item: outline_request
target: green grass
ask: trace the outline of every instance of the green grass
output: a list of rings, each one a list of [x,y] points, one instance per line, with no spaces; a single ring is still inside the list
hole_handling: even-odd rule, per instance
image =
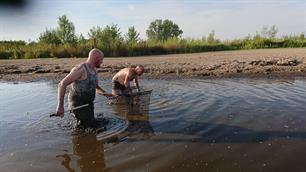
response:
[[[306,39],[298,37],[289,37],[269,39],[267,38],[255,37],[253,38],[249,38],[226,41],[217,41],[209,42],[200,39],[196,40],[192,39],[170,39],[163,42],[145,41],[141,41],[137,43],[130,44],[123,41],[121,42],[110,43],[109,45],[96,45],[100,49],[104,52],[105,56],[111,57],[132,56],[158,55],[165,54],[192,53],[216,51],[252,49],[273,48],[287,48],[306,47]],[[86,57],[92,47],[92,41],[86,40],[81,43],[80,42],[76,45],[58,45],[58,46],[39,43],[34,42],[30,43],[26,43],[23,41],[0,41],[0,59],[20,59],[43,58],[51,58]]]

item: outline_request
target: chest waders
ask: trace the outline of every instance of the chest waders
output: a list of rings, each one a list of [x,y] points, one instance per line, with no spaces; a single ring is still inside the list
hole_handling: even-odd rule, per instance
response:
[[[88,106],[75,110],[71,111],[77,119],[78,121],[78,125],[80,125],[86,128],[91,127],[97,127],[97,123],[94,117],[94,106],[93,102],[95,98],[96,93],[97,81],[97,73],[95,72],[94,74],[90,73],[88,66],[85,64],[81,64],[83,65],[81,66],[85,68],[87,74],[86,79],[82,80],[77,80],[71,84],[70,90],[68,96],[68,105],[70,109],[71,109],[78,106],[86,104],[90,104]]]

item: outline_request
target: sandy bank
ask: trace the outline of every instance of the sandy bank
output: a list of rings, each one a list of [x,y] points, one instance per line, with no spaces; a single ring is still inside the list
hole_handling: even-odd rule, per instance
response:
[[[251,50],[229,51],[201,53],[187,54],[179,54],[152,56],[105,58],[102,67],[98,71],[100,76],[108,78],[122,68],[141,64],[145,66],[146,72],[143,77],[147,78],[195,78],[241,77],[276,76],[281,77],[302,76],[306,76],[306,48],[290,48],[286,49],[269,49]],[[34,59],[28,60],[24,59],[20,60],[0,60],[0,81],[22,81],[45,80],[53,79],[58,80],[67,75],[72,67],[79,63],[86,60],[86,58],[67,58],[63,59]]]

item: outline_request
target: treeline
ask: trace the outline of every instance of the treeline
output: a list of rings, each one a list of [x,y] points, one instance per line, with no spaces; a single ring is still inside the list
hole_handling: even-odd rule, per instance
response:
[[[276,37],[278,30],[275,26],[267,27],[263,27],[260,33],[257,32],[255,35],[248,35],[246,38],[227,41],[222,41],[216,38],[214,30],[206,36],[199,39],[186,39],[180,38],[183,32],[178,25],[170,20],[162,20],[158,19],[151,22],[146,32],[148,39],[143,41],[139,35],[134,26],[129,28],[126,34],[122,33],[117,24],[108,25],[104,28],[97,26],[90,29],[88,33],[88,38],[85,38],[82,34],[78,35],[75,32],[75,26],[65,15],[58,18],[58,27],[51,29],[46,29],[39,37],[37,41],[28,42],[22,41],[0,41],[0,59],[47,58],[86,57],[90,49],[96,47],[102,50],[106,56],[112,57],[127,56],[156,55],[162,54],[185,53],[189,53],[213,51],[249,49],[302,47],[306,47],[306,40],[304,34],[279,37]]]

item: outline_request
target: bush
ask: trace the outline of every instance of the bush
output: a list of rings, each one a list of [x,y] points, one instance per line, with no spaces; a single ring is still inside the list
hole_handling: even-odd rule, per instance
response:
[[[109,44],[102,44],[97,47],[103,51],[105,56],[113,57],[128,56],[135,56],[154,55],[184,53],[192,53],[213,51],[234,50],[268,48],[283,48],[306,47],[306,38],[294,37],[295,36],[280,38],[265,38],[258,36],[252,38],[239,39],[230,41],[218,41],[210,42],[205,39],[171,39],[163,41],[143,41],[135,42],[132,44],[119,39],[114,42],[110,42]],[[56,46],[48,44],[31,42],[32,43],[27,44],[21,41],[0,41],[0,59],[17,59],[24,58],[28,59],[33,58],[47,58],[54,57],[58,58],[81,57],[87,57],[92,45],[91,40],[85,40],[84,38],[83,42],[76,45],[68,44]]]
[[[11,55],[10,59],[21,59],[25,56],[24,55],[25,52],[21,50],[14,50],[12,56]]]
[[[5,51],[0,51],[0,59],[11,59],[9,58],[13,57],[13,52]]]
[[[51,54],[52,53],[48,50],[38,50],[40,51],[35,51],[34,53],[34,57],[37,58],[48,58],[52,57]]]
[[[56,47],[58,48],[54,48],[51,50],[51,54],[53,57],[60,58],[64,58],[71,57],[70,53],[64,48],[62,47]]]

